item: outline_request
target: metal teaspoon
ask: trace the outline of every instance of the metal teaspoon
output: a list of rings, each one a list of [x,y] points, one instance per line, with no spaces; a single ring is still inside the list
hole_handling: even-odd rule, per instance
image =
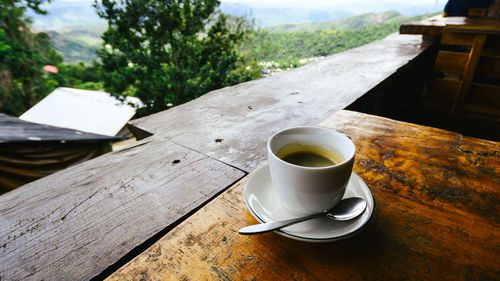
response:
[[[304,217],[296,218],[280,221],[251,225],[243,228],[239,230],[240,234],[250,235],[251,234],[256,234],[268,232],[275,230],[297,223],[316,218],[320,218],[325,216],[331,219],[340,221],[344,221],[352,219],[358,216],[363,213],[367,206],[366,202],[363,198],[355,197],[342,199],[335,207],[328,211],[322,213],[311,215]]]

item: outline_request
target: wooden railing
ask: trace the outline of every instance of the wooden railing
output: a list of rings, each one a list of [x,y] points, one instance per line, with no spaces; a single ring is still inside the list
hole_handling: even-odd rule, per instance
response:
[[[104,277],[145,249],[199,208],[251,171],[266,158],[265,142],[271,134],[286,127],[317,124],[326,119],[335,112],[348,106],[369,92],[370,98],[396,86],[404,88],[397,80],[413,69],[411,65],[418,64],[430,45],[422,43],[420,36],[406,35],[392,35],[382,40],[332,56],[286,73],[214,91],[188,103],[157,114],[133,121],[132,128],[148,137],[133,145],[61,171],[0,196],[0,280],[78,280]]]

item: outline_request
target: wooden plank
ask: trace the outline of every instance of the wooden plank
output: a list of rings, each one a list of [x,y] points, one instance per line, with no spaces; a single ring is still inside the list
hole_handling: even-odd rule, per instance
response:
[[[25,121],[15,117],[0,113],[0,144],[4,143],[13,142],[19,143],[20,142],[76,142],[80,143],[85,142],[92,142],[96,143],[101,142],[108,142],[120,140],[122,137],[114,136],[106,136],[97,134],[89,133],[71,129],[57,127]]]
[[[472,83],[471,87],[467,96],[467,99],[464,104],[464,110],[470,112],[479,113],[496,116],[500,116],[500,86],[476,83]]]
[[[451,51],[446,51],[442,50],[438,52],[435,64],[435,70],[441,72],[453,74],[461,74],[464,72],[467,61],[469,57],[467,53]]]
[[[486,8],[469,8],[468,15],[470,17],[478,17],[485,18],[488,13],[488,9]]]
[[[0,113],[0,194],[7,192],[29,182],[63,169],[67,167],[100,155],[110,150],[110,143],[122,139],[114,135],[113,137],[84,132],[71,129],[57,127],[25,121],[15,117]]]
[[[500,30],[500,20],[491,18],[482,18],[460,17],[444,17],[441,15],[432,17],[419,21],[405,23],[400,26],[400,34],[420,34],[428,36],[440,36],[445,26],[453,28],[457,32],[483,33],[486,34],[499,34]]]
[[[464,111],[476,113],[480,113],[488,115],[496,116],[500,116],[500,108],[496,107],[493,107],[487,104],[479,103],[481,104],[470,103],[466,103],[468,104],[464,104]]]
[[[494,107],[500,107],[500,85],[491,85],[487,84],[473,83],[471,86],[467,101],[480,102],[487,105]]]
[[[267,155],[263,145],[270,134],[286,126],[314,124],[323,120],[336,108],[342,108],[396,73],[428,48],[429,44],[421,44],[419,36],[403,36],[393,35],[384,40],[339,54],[291,72],[215,91],[189,103],[135,122],[145,135],[150,132],[155,134],[130,148],[100,157],[22,187],[0,197],[0,279],[87,279],[97,275],[158,232],[167,229],[245,173],[221,162],[245,168],[255,167]]]
[[[110,153],[21,187],[0,197],[0,280],[85,280],[94,277],[155,234],[168,227],[244,175],[243,172],[204,155],[159,137],[154,136],[125,149]]]
[[[467,34],[452,32],[447,32],[442,34],[441,40],[441,44],[446,45],[456,45],[460,46],[463,45],[467,46],[471,46],[474,44],[475,40],[475,34]]]
[[[462,84],[459,93],[455,102],[453,106],[452,111],[459,112],[461,111],[463,107],[464,101],[469,90],[471,84],[474,77],[476,67],[482,52],[483,46],[485,42],[487,36],[484,34],[477,34],[476,37],[475,42],[472,46],[462,80]]]
[[[271,134],[286,127],[317,124],[328,117],[334,111],[344,108],[395,73],[428,48],[430,44],[422,43],[419,36],[402,36],[395,34],[382,40],[337,54],[288,72],[211,92],[195,100],[160,113],[132,121],[132,125],[145,131],[165,137],[247,171],[251,170],[266,158],[266,151],[263,145]]]
[[[446,24],[446,21],[451,18],[446,18],[441,15],[436,16],[419,21],[416,21],[402,24],[400,27],[400,34],[412,34],[414,35],[421,34],[425,36],[437,36],[441,35],[443,29]],[[460,23],[464,22],[463,17],[457,22]]]
[[[486,51],[488,50],[483,49],[482,57],[484,57],[496,59],[500,59],[500,52],[490,51]]]
[[[480,59],[476,68],[476,71],[474,79],[480,81],[497,80],[497,83],[500,82],[500,52],[494,56],[491,52],[485,56],[484,53]]]
[[[457,96],[461,86],[461,82],[455,79],[443,78],[436,78],[431,81],[429,89],[429,93],[430,97],[438,99],[446,100],[451,101],[455,100]]]
[[[500,35],[500,19],[484,18],[486,19],[476,19],[476,22],[469,22],[465,24],[447,24],[445,28],[447,30],[450,32],[471,33],[474,34],[483,34]]]
[[[499,280],[500,240],[500,163],[500,143],[470,138],[451,132],[348,111],[340,111],[320,125],[339,130],[351,136],[357,147],[355,170],[368,184],[375,196],[376,206],[374,217],[365,230],[353,238],[331,243],[320,244],[300,242],[271,233],[253,236],[244,236],[237,233],[239,228],[256,222],[247,209],[243,200],[244,180],[225,192],[173,230],[143,253],[112,275],[108,280],[332,280],[402,280],[406,279],[427,280]]]
[[[485,43],[484,50],[488,51],[499,52],[500,52],[500,36],[498,35],[489,35]]]
[[[110,151],[110,145],[107,143],[89,143],[69,142],[65,143],[53,142],[34,142],[6,143],[0,144],[0,194],[7,192],[20,186],[46,176],[70,166],[86,161]]]

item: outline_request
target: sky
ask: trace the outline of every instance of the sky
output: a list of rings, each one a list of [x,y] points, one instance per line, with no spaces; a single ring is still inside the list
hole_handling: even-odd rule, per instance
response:
[[[447,0],[221,0],[223,9],[227,13],[232,13],[236,15],[244,15],[248,13],[256,19],[256,23],[260,26],[266,26],[287,23],[298,23],[322,20],[323,21],[366,13],[379,12],[394,10],[404,15],[413,16],[420,14],[440,12]],[[92,5],[95,0],[53,0],[49,3],[45,2],[43,8],[50,12],[50,17],[33,15],[35,27],[52,30],[65,26],[75,24],[87,24],[100,23],[104,21],[98,18]],[[278,15],[276,11],[270,11],[269,9],[280,9]]]
[[[324,6],[334,6],[339,4],[352,3],[375,3],[380,2],[389,3],[394,2],[394,3],[421,4],[429,4],[444,5],[448,0],[417,0],[419,1],[411,0],[219,0],[223,3],[231,3],[248,4],[252,4],[262,6],[274,6],[278,5],[297,6],[304,6],[307,2],[307,6],[311,7]],[[69,2],[94,2],[94,0],[54,0],[52,1]]]
[[[271,4],[291,4],[289,3],[297,4],[301,3],[302,4],[306,1],[302,0],[221,0],[221,2],[232,3],[248,3]],[[356,2],[370,2],[372,3],[381,2],[381,0],[307,0],[307,3],[311,5],[325,5],[323,6],[333,5],[341,3]],[[438,2],[439,3],[444,3],[446,0],[418,0],[419,4],[429,3],[430,4]],[[411,3],[415,3],[415,0],[383,0],[383,2]]]
[[[267,4],[271,5],[276,4],[304,4],[305,0],[221,0],[221,2],[226,3],[250,3]],[[372,2],[370,3],[382,2],[379,0],[307,0],[307,3],[311,5],[321,5],[326,6],[333,5],[341,3],[356,2]],[[428,4],[437,3],[443,3],[447,0],[418,0],[418,3],[430,3]],[[383,2],[411,3],[415,3],[415,0],[383,0]],[[69,2],[92,2],[95,0],[56,0],[54,1]]]

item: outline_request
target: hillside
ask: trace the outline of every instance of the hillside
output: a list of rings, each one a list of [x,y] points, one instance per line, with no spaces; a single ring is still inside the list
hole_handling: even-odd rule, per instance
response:
[[[315,5],[308,1],[293,1],[286,4],[261,1],[242,0],[237,2],[222,2],[220,7],[222,12],[236,16],[247,16],[254,19],[258,26],[262,27],[283,24],[296,24],[310,22],[318,22],[331,21],[349,16],[393,10],[405,16],[413,16],[441,12],[446,2],[445,0],[401,2],[384,0],[378,1],[357,0],[353,1],[325,1],[320,5]],[[48,11],[48,15],[41,15],[30,12],[29,15],[33,17],[35,27],[47,30],[55,30],[64,26],[78,24],[82,25],[93,24],[105,24],[106,22],[98,17],[93,6],[94,1],[82,0],[67,0],[63,1],[52,1],[41,6]]]
[[[108,26],[104,24],[89,24],[87,25],[69,25],[53,30],[44,31],[49,35],[56,49],[63,57],[65,63],[72,64],[82,62],[88,64],[92,63],[92,60],[97,59],[94,50],[100,48],[102,41],[101,36]]]
[[[332,21],[279,25],[255,30],[248,40],[242,44],[240,51],[245,57],[259,61],[276,61],[283,65],[296,64],[299,59],[318,56],[323,56],[346,50],[382,38],[391,33],[397,32],[401,23],[412,20],[416,20],[421,17],[414,17],[404,16],[395,11],[388,11],[377,13],[369,13]],[[64,56],[65,62],[70,64],[82,61],[89,65],[96,58],[94,49],[100,48],[102,41],[100,36],[106,29],[106,25],[98,24],[90,25],[71,25],[48,32],[58,51]]]
[[[107,24],[91,24],[87,25],[70,25],[62,27],[58,29],[52,30],[70,39],[75,40],[92,47],[99,47],[102,42],[101,36],[103,32],[107,30]]]
[[[94,48],[90,46],[54,31],[47,31],[46,33],[48,34],[56,49],[63,57],[65,63],[70,64],[81,62],[81,61],[87,64],[91,63],[93,59],[96,59]]]
[[[28,15],[32,17],[33,21],[33,26],[45,30],[55,30],[68,25],[73,25],[106,24],[105,20],[99,18],[93,6],[92,7],[94,1],[84,0],[79,0],[63,1],[52,1],[49,3],[43,0],[42,8],[48,12],[47,15],[37,14],[28,9]]]
[[[265,30],[273,32],[295,32],[312,31],[332,29],[347,30],[364,28],[373,25],[391,21],[404,21],[410,18],[409,16],[404,16],[395,11],[386,11],[388,12],[370,13],[348,17],[343,19],[321,22],[317,22],[297,24],[285,24],[267,27],[262,28]]]
[[[357,29],[350,28],[338,29],[323,29],[317,30],[305,29],[308,31],[278,32],[262,29],[254,32],[240,48],[240,54],[257,61],[264,61],[276,63],[287,68],[291,66],[295,67],[302,64],[302,59],[326,56],[340,52],[381,39],[390,34],[398,32],[400,24],[406,21],[417,20],[427,17],[427,15],[412,17],[401,17],[392,12],[390,13],[383,13],[370,17],[364,17],[362,21],[349,20],[345,26],[359,26],[368,24],[370,21],[364,20],[367,18],[382,20],[386,16],[390,16],[390,19],[385,21]]]

